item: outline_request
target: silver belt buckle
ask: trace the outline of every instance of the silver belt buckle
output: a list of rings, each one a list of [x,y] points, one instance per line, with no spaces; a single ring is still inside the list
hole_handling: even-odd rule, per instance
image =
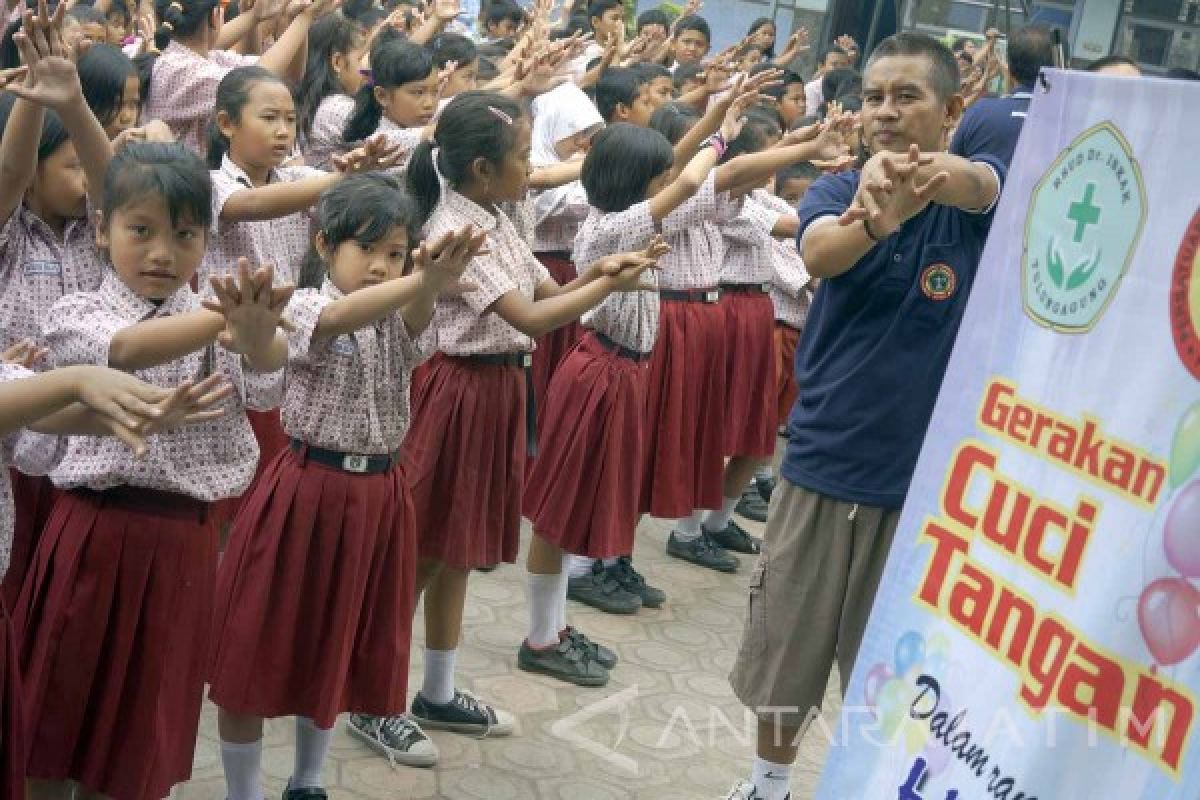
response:
[[[765,294],[769,293],[771,285],[768,281],[761,284],[761,292]]]
[[[520,366],[523,368],[531,368],[532,364],[532,353],[522,353],[520,360]]]
[[[719,289],[713,289],[711,290],[707,290],[704,295],[704,302],[712,304],[719,302],[720,297],[720,293]]]
[[[342,466],[344,471],[354,473],[362,474],[368,472],[369,460],[366,455],[353,454],[344,455]]]

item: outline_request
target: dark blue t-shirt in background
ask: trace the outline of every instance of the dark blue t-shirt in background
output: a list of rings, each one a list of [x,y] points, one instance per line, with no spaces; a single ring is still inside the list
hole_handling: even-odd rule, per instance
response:
[[[1033,86],[1022,86],[1009,96],[982,98],[966,110],[952,139],[949,152],[964,158],[973,159],[984,154],[995,156],[1006,166],[1010,165],[1032,98]]]
[[[893,509],[903,504],[986,240],[993,213],[972,213],[946,206],[930,205],[892,236],[877,245],[846,273],[820,283],[795,357],[796,377],[800,391],[788,423],[789,440],[781,474],[794,484],[840,500]],[[800,240],[813,220],[841,213],[851,205],[861,174],[856,171],[820,177],[808,190],[799,208]],[[992,166],[1003,183],[1007,168],[998,158],[987,155],[974,159]]]

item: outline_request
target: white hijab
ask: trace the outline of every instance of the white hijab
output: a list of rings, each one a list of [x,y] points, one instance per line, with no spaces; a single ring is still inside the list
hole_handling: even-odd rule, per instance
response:
[[[531,162],[535,166],[543,166],[562,162],[555,148],[556,143],[587,129],[603,124],[603,119],[588,96],[571,81],[533,99],[532,105],[533,119]]]

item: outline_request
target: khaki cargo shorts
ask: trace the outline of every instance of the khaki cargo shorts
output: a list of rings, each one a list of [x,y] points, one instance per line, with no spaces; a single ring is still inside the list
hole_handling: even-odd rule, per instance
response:
[[[740,650],[729,680],[737,697],[760,718],[787,727],[803,727],[811,711],[819,711],[832,665],[836,657],[844,695],[901,512],[835,500],[781,480],[772,498],[761,555],[750,581],[747,613]]]

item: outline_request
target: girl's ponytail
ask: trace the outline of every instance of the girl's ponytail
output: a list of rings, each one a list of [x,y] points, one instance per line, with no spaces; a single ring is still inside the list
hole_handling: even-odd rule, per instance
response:
[[[155,47],[160,50],[166,47],[174,36],[188,36],[200,29],[200,25],[207,24],[213,10],[217,8],[218,0],[155,0],[155,11],[160,23],[155,35]]]
[[[416,202],[421,219],[426,221],[440,200],[440,183],[434,161],[434,153],[435,143],[431,140],[424,140],[415,148],[407,166],[407,183],[409,190]]]
[[[383,110],[375,96],[373,80],[368,79],[361,86],[355,96],[354,108],[343,129],[343,140],[348,143],[354,143],[365,139],[373,134],[378,127],[382,117]]]

